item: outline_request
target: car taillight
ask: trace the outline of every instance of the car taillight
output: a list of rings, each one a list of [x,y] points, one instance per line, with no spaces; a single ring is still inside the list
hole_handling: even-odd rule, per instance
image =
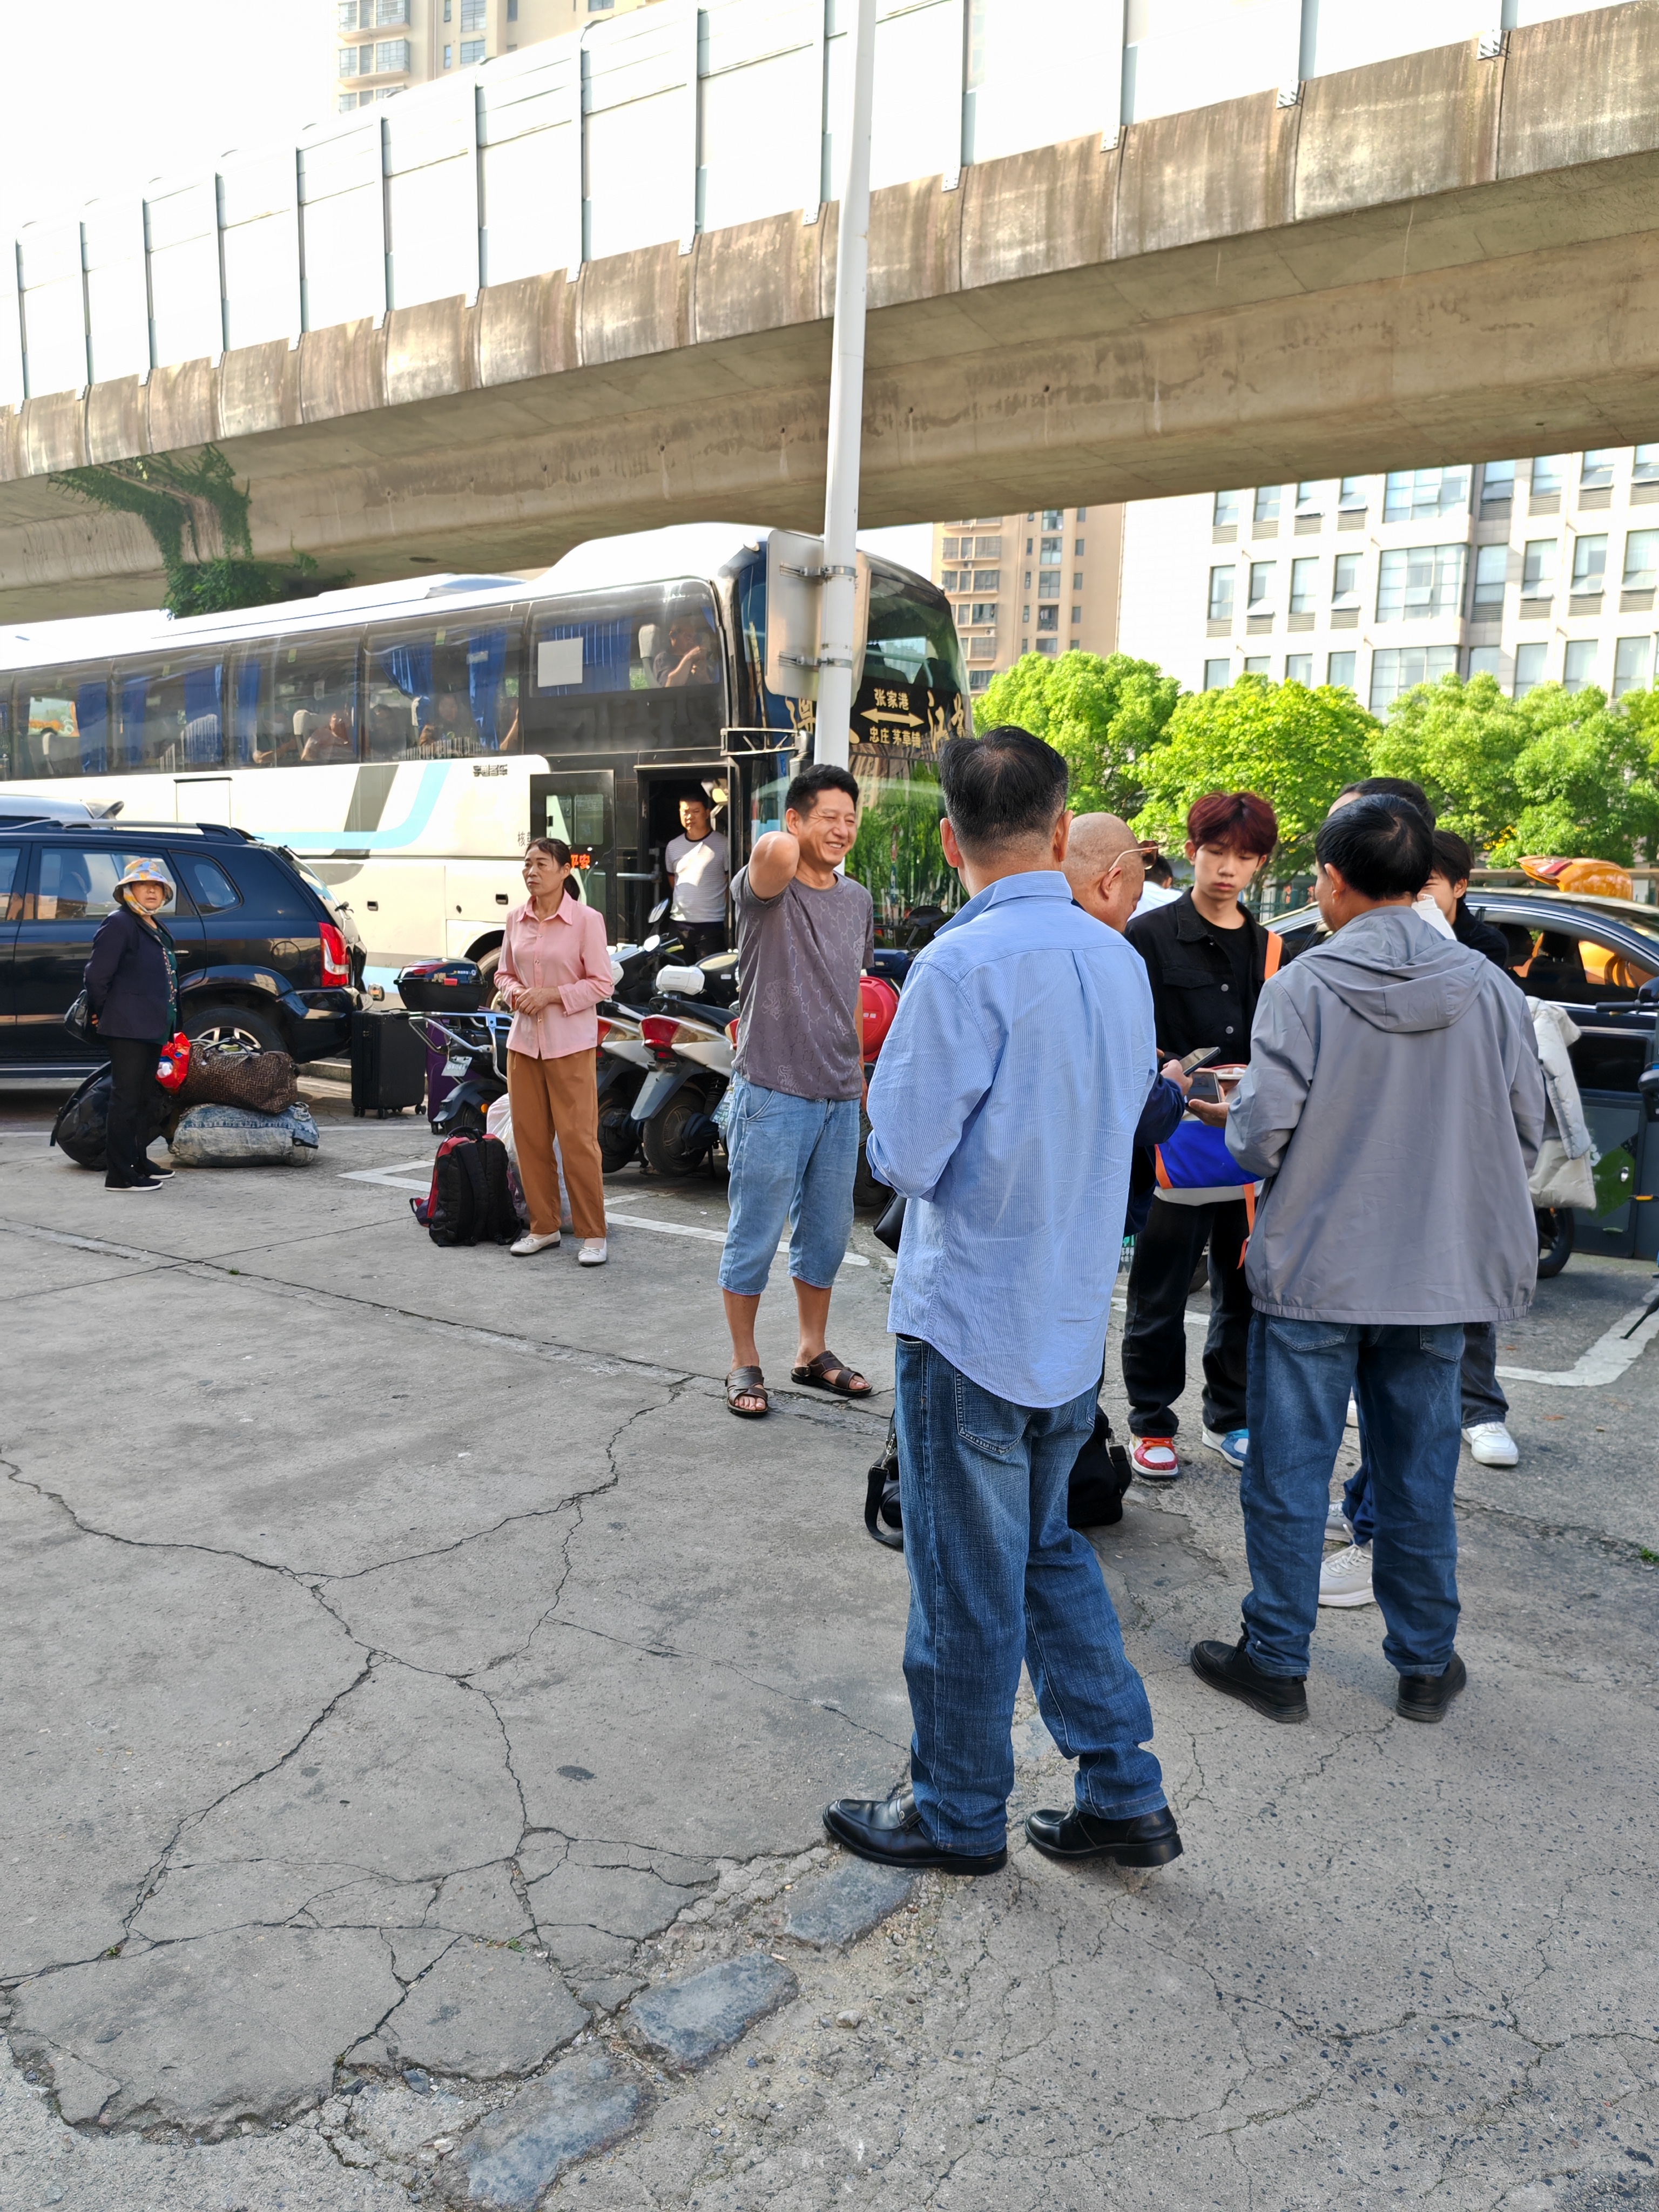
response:
[[[647,1016],[641,1022],[641,1033],[646,1042],[657,1050],[668,1050],[672,1048],[679,1025],[672,1018],[659,1016]]]
[[[347,946],[342,931],[331,922],[323,921],[319,926],[322,957],[322,977],[325,986],[349,984],[350,977],[350,963]]]

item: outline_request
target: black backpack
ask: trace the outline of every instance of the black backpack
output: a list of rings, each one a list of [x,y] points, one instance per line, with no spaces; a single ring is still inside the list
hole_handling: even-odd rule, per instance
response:
[[[449,1246],[510,1243],[520,1233],[510,1192],[506,1148],[499,1139],[467,1132],[446,1139],[435,1155],[431,1188],[426,1200],[410,1200],[411,1211],[437,1244]]]
[[[77,1166],[101,1171],[106,1170],[107,1121],[113,1092],[113,1078],[107,1065],[91,1073],[59,1110],[48,1144],[58,1147]],[[176,1102],[158,1083],[150,1085],[143,1098],[137,1133],[142,1148],[146,1148],[167,1127]]]
[[[1133,1476],[1127,1448],[1114,1440],[1110,1423],[1103,1410],[1097,1411],[1094,1431],[1078,1454],[1068,1480],[1067,1525],[1079,1530],[1117,1524],[1123,1517],[1122,1500]],[[903,1545],[896,1423],[891,1419],[882,1452],[867,1471],[865,1521],[869,1535],[886,1547],[902,1550]]]

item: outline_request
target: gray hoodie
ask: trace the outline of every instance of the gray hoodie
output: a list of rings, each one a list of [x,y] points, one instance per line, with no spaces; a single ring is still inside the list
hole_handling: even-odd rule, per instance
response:
[[[1510,1320],[1528,1310],[1535,1285],[1538,1244],[1527,1177],[1543,1135],[1546,1094],[1526,999],[1512,981],[1481,955],[1441,937],[1407,908],[1370,910],[1307,951],[1264,985],[1252,1030],[1250,1061],[1229,1118],[1225,1140],[1241,1166],[1267,1180],[1247,1251],[1247,1278],[1256,1309],[1271,1316],[1374,1325]]]

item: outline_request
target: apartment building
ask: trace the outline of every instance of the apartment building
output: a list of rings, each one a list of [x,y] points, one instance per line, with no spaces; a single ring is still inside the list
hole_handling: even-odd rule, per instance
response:
[[[950,596],[968,667],[970,692],[978,694],[1024,653],[1034,650],[1053,655],[1075,647],[1104,655],[1116,650],[1120,567],[1125,508],[1105,505],[965,519],[934,525],[932,576]]]
[[[400,91],[531,44],[580,28],[591,17],[625,13],[649,0],[325,0],[333,16],[337,41],[336,108],[343,112],[392,97]]]
[[[1615,696],[1652,682],[1655,662],[1655,589],[1659,581],[1659,445],[1271,486],[1133,504],[1126,512],[1120,629],[1125,649],[1155,659],[1191,689],[1223,687],[1241,672],[1347,686],[1379,714],[1408,686],[1451,672],[1489,672],[1514,696],[1550,680],[1575,691],[1594,683]]]

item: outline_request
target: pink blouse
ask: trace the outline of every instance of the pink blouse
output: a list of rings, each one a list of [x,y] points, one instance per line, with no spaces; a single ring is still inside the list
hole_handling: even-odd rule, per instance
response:
[[[527,1056],[551,1059],[597,1048],[598,1039],[597,1005],[611,995],[613,988],[603,913],[566,896],[551,917],[538,919],[530,901],[509,911],[496,969],[496,984],[514,1016],[508,1037],[508,1049]],[[536,1014],[517,1012],[519,994],[528,988],[552,989],[556,998]]]

